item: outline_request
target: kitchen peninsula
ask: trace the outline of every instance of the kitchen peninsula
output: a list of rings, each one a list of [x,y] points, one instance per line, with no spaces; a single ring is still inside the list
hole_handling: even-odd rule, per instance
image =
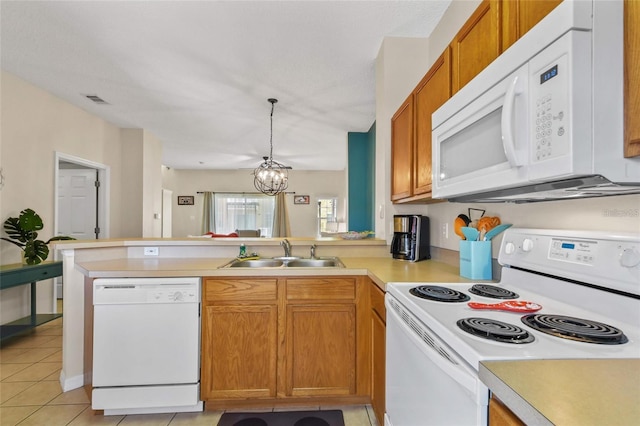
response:
[[[281,239],[251,238],[188,238],[183,239],[126,239],[56,242],[54,247],[63,263],[64,288],[63,363],[60,379],[64,392],[83,386],[84,290],[85,280],[113,277],[158,277],[277,276],[331,276],[358,275],[367,276],[378,286],[384,290],[386,283],[392,281],[459,282],[458,268],[449,264],[432,260],[413,263],[392,260],[385,240],[369,238],[361,240],[344,240],[336,238],[290,238],[293,256],[309,257],[311,245],[315,245],[317,257],[338,256],[346,268],[306,268],[274,269],[220,268],[238,255],[240,243],[245,243],[248,253],[256,252],[262,257],[281,256],[283,252],[280,246]],[[145,248],[157,248],[157,255],[145,255]]]

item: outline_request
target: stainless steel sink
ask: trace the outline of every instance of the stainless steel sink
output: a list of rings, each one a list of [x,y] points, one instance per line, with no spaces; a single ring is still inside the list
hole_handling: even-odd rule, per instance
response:
[[[324,259],[301,259],[289,261],[287,264],[287,267],[343,267],[342,263],[336,258],[328,258]]]
[[[222,268],[344,268],[344,264],[336,257],[311,258],[283,257],[268,259],[240,260],[236,259],[221,267]]]
[[[235,260],[224,267],[236,267],[259,268],[266,268],[281,267],[284,263],[283,261],[274,259],[256,259],[252,260]]]

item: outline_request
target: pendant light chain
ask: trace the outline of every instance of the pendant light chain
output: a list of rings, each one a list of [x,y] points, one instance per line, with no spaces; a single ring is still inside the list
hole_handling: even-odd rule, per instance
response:
[[[269,157],[263,157],[264,162],[255,169],[254,173],[254,185],[256,189],[265,194],[270,195],[275,195],[287,189],[288,185],[288,176],[287,167],[273,160],[273,116],[275,103],[279,102],[274,98],[267,99],[271,103],[270,124],[270,148]]]
[[[270,125],[270,151],[269,160],[272,160],[273,146],[273,115],[274,111],[275,103],[277,103],[277,99],[271,98],[267,100],[271,103]]]

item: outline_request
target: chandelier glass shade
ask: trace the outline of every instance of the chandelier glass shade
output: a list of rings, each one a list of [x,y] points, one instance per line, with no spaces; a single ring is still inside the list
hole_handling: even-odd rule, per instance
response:
[[[267,195],[275,195],[282,192],[288,188],[288,174],[287,167],[273,160],[272,156],[273,150],[273,118],[274,106],[278,99],[271,98],[267,100],[271,103],[271,109],[270,122],[271,126],[270,131],[270,153],[269,157],[263,157],[263,161],[254,171],[254,185],[257,190]]]

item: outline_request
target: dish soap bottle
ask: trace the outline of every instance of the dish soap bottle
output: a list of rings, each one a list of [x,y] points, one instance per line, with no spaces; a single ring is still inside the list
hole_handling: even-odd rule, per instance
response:
[[[245,244],[242,244],[240,245],[239,258],[243,258],[247,256],[246,248]]]

